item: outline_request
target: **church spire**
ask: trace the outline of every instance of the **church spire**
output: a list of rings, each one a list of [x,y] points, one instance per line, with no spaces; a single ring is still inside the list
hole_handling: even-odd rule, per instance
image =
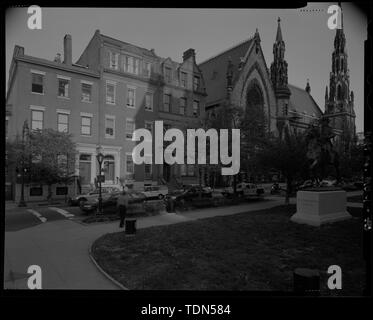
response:
[[[277,97],[290,97],[290,91],[288,87],[288,74],[287,70],[288,64],[284,58],[285,50],[285,44],[283,40],[280,23],[281,19],[279,18],[277,19],[278,25],[277,30],[276,39],[273,45],[273,51],[274,59],[270,67],[271,79]]]
[[[283,41],[282,36],[281,28],[280,23],[281,20],[279,16],[278,19],[278,25],[276,37],[276,42],[280,42]]]
[[[346,41],[343,26],[343,12],[342,7],[340,1],[338,4],[339,8],[340,6],[340,10],[341,28],[336,28],[336,33],[334,41],[334,47],[336,52],[339,53],[344,53],[345,51],[345,47]]]

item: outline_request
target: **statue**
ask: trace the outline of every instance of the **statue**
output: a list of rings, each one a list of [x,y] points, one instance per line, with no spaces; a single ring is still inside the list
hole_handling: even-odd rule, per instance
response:
[[[308,147],[307,156],[311,162],[310,168],[311,174],[312,179],[315,185],[319,185],[327,173],[328,166],[332,166],[335,170],[335,172],[337,181],[338,183],[340,179],[339,166],[338,154],[333,148],[332,139],[335,135],[329,125],[329,119],[325,118],[321,118],[318,122],[311,125],[306,135],[306,139]]]

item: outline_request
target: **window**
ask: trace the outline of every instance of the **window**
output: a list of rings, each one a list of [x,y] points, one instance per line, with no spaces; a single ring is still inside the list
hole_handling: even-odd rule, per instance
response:
[[[139,59],[134,59],[134,74],[139,74]]]
[[[193,81],[193,87],[195,91],[199,89],[200,85],[200,78],[198,76],[194,76]]]
[[[187,175],[186,166],[188,165],[184,164],[180,164],[180,174],[181,176],[185,176]]]
[[[114,138],[115,136],[114,131],[115,133],[115,118],[110,116],[107,116],[105,119],[105,137],[108,138]]]
[[[41,187],[30,187],[30,196],[42,196],[43,194],[43,188]]]
[[[146,93],[145,96],[145,110],[149,111],[153,111],[153,94],[151,93]]]
[[[57,116],[57,128],[59,132],[68,132],[68,114],[58,113]]]
[[[187,102],[187,98],[182,97],[181,99],[180,97],[180,101],[179,112],[181,115],[185,115],[185,113]]]
[[[143,70],[145,78],[146,77],[150,77],[151,75],[151,63],[147,62],[144,62],[144,70]]]
[[[91,99],[92,85],[87,83],[82,83],[82,101],[87,102],[91,102]]]
[[[127,90],[127,104],[126,102],[127,107],[134,108],[135,108],[135,92],[136,92],[135,88],[132,88],[128,87]]]
[[[169,112],[170,112],[171,108],[171,95],[167,94],[165,94],[164,97],[164,110],[162,111]]]
[[[144,166],[144,171],[145,179],[151,179],[152,177],[152,164],[149,164],[145,163]],[[144,157],[147,159],[151,159],[151,155],[147,156]]]
[[[118,68],[118,59],[119,55],[116,53],[110,52],[110,68],[113,69],[117,70]]]
[[[140,60],[130,56],[126,56],[125,59],[124,70],[129,73],[138,74],[139,74],[139,70]]]
[[[180,172],[181,176],[194,176],[195,174],[194,169],[194,165],[192,164],[180,164]]]
[[[199,101],[194,100],[193,103],[193,115],[194,117],[198,117],[199,115]]]
[[[44,75],[37,73],[32,73],[32,92],[35,93],[43,94],[44,92]]]
[[[134,172],[134,165],[133,161],[132,154],[126,154],[126,173],[131,174],[135,173]]]
[[[91,117],[83,116],[81,118],[81,134],[83,135],[90,136],[91,134]]]
[[[37,110],[33,110],[31,111],[32,115],[31,128],[33,130],[42,130],[43,128],[43,118],[44,112],[42,111]]]
[[[106,85],[106,103],[111,104],[115,104],[115,87],[116,89],[115,83],[109,82],[107,82]]]
[[[126,139],[132,139],[133,133],[135,129],[135,125],[134,120],[130,119],[126,119],[126,124],[125,131]]]
[[[145,123],[144,128],[148,130],[153,134],[153,123],[149,121],[145,121]]]
[[[61,97],[68,98],[69,94],[69,80],[67,79],[58,78],[58,96]]]
[[[181,86],[186,88],[187,86],[187,74],[185,72],[181,72]]]
[[[165,67],[165,81],[168,83],[172,82],[171,81],[171,72],[172,72],[171,68],[167,67]]]
[[[194,176],[195,174],[195,170],[193,169],[195,169],[193,164],[188,164],[187,167],[187,175],[190,176]]]

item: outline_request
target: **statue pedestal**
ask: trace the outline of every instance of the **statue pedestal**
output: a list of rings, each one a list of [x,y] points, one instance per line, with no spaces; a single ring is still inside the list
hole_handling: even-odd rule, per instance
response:
[[[326,223],[330,223],[351,218],[351,215],[346,210],[346,192],[342,190],[332,190],[334,191],[318,189],[320,190],[298,191],[297,194],[297,212],[291,217],[291,221],[298,223],[307,224],[313,226],[319,226]]]

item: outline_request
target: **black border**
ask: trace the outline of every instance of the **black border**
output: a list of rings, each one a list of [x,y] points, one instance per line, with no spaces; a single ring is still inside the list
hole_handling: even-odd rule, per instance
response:
[[[311,314],[314,306],[327,306],[335,311],[346,305],[355,306],[358,310],[361,303],[369,302],[368,297],[372,296],[373,279],[371,274],[373,263],[373,243],[372,230],[366,230],[362,229],[364,244],[364,254],[367,270],[367,281],[364,293],[366,297],[352,298],[301,297],[282,292],[254,292],[202,291],[133,291],[45,290],[35,291],[19,290],[3,290],[4,277],[2,277],[0,296],[10,306],[22,309],[24,304],[27,313],[27,306],[35,306],[38,311],[41,298],[47,303],[54,302],[60,307],[54,311],[53,316],[64,312],[66,303],[82,306],[84,310],[99,315],[102,311],[106,318],[112,311],[119,312],[121,318],[129,319],[158,318],[150,316],[146,317],[139,314],[139,308],[150,303],[156,305],[167,305],[181,307],[185,304],[230,304],[232,313],[223,317],[215,316],[219,319],[244,319],[255,315],[251,310],[259,307],[261,312],[259,316],[270,311],[288,311],[296,305],[303,307],[303,303],[308,306],[304,313]],[[46,7],[143,7],[176,8],[175,2],[156,1],[138,2],[132,1],[117,3],[109,1],[93,4],[92,2],[72,1],[67,0],[62,2],[56,2],[39,1],[35,3],[8,1],[2,2],[1,19],[1,32],[0,36],[2,41],[1,54],[4,58],[4,62],[1,66],[3,73],[7,78],[7,70],[5,70],[5,20],[6,9],[16,6],[26,7],[35,4]],[[365,83],[364,94],[365,98],[364,113],[364,132],[365,136],[372,132],[373,115],[372,110],[372,20],[373,5],[369,1],[354,3],[368,16],[368,37],[365,43]],[[244,3],[236,5],[224,2],[216,2],[211,6],[206,6],[201,3],[186,1],[180,3],[179,8],[219,8],[223,9],[234,8],[300,8],[306,5],[307,1],[268,2]],[[4,183],[1,183],[1,192],[0,196],[2,208],[1,226],[2,238],[0,272],[4,274],[5,207],[5,199],[3,200],[5,190]],[[187,316],[178,314],[171,319],[193,319],[193,316]],[[4,157],[0,160],[2,182],[4,181]],[[1,91],[5,101],[5,81],[3,81]],[[0,109],[1,117],[5,117],[5,104]],[[4,156],[6,150],[3,142],[0,151]],[[371,157],[370,159],[369,176],[371,178]],[[369,213],[364,211],[365,217],[368,217]],[[208,315],[208,320],[216,317]],[[370,205],[370,219],[372,218]],[[157,317],[161,319],[168,317]]]

